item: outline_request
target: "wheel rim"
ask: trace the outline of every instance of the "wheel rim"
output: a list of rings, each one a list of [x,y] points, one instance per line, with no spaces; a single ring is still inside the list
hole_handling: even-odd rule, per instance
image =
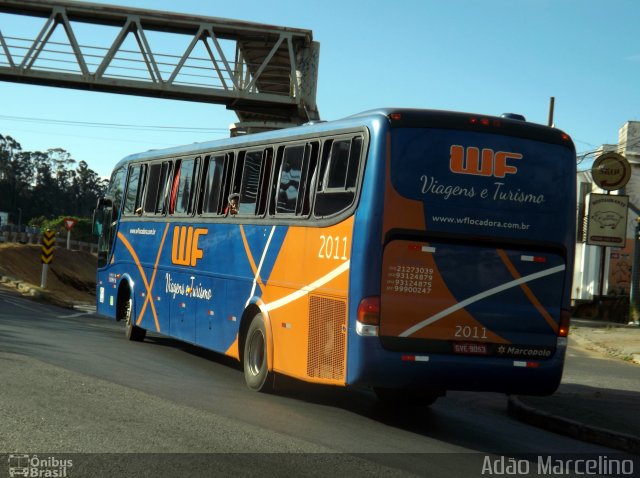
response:
[[[132,312],[131,301],[130,298],[126,305],[125,314],[125,324],[128,329],[132,326]]]
[[[248,368],[251,374],[255,376],[259,375],[264,366],[264,360],[265,340],[264,336],[260,330],[256,330],[250,338],[248,360]]]

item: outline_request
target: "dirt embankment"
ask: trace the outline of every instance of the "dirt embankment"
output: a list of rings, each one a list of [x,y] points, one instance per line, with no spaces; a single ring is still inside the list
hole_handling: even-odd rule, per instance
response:
[[[57,298],[62,302],[95,304],[96,271],[97,261],[95,256],[87,252],[79,251],[72,251],[57,247],[54,252],[53,261],[49,266],[47,278],[46,291]],[[6,276],[40,287],[42,277],[41,246],[37,245],[5,244],[0,244],[0,276]]]

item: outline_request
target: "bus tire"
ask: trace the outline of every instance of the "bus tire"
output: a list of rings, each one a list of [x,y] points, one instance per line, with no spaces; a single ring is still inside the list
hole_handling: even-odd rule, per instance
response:
[[[274,374],[268,370],[267,351],[268,347],[266,329],[262,314],[258,313],[252,319],[248,329],[244,343],[243,363],[245,382],[250,390],[267,393],[273,391],[274,385]]]
[[[133,315],[132,311],[133,307],[133,302],[130,296],[124,303],[124,307],[125,331],[125,335],[128,340],[140,342],[143,341],[146,335],[146,330],[136,326],[133,322]]]
[[[379,401],[385,405],[392,406],[423,406],[427,407],[433,404],[440,396],[444,395],[444,393],[439,391],[418,389],[405,389],[381,388],[375,387],[374,391]]]

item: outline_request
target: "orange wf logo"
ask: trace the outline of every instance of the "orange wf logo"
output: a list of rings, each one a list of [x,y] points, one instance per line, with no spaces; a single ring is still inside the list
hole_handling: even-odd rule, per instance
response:
[[[450,169],[453,173],[462,174],[467,174],[481,176],[493,176],[497,178],[503,178],[508,174],[516,174],[518,169],[515,166],[507,164],[507,160],[522,159],[522,154],[510,152],[495,152],[491,149],[485,148],[480,152],[479,148],[471,147],[465,148],[459,145],[452,145],[450,151]]]
[[[208,234],[207,228],[197,228],[182,226],[175,226],[173,232],[172,255],[172,263],[178,265],[195,266],[198,259],[203,258],[203,251],[199,247],[199,236]]]

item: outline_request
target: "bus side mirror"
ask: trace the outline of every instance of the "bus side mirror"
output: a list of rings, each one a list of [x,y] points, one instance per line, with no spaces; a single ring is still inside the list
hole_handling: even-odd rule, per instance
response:
[[[96,208],[93,212],[92,225],[92,234],[95,236],[100,236],[102,232],[102,223],[103,209],[101,208],[100,199]]]
[[[100,236],[102,233],[102,223],[98,222],[96,222],[96,211],[94,211],[93,230],[93,235],[98,236]]]
[[[96,207],[93,212],[92,229],[92,233],[96,236],[101,236],[103,229],[104,216],[104,212],[112,207],[113,201],[108,198],[102,197],[98,199]]]

